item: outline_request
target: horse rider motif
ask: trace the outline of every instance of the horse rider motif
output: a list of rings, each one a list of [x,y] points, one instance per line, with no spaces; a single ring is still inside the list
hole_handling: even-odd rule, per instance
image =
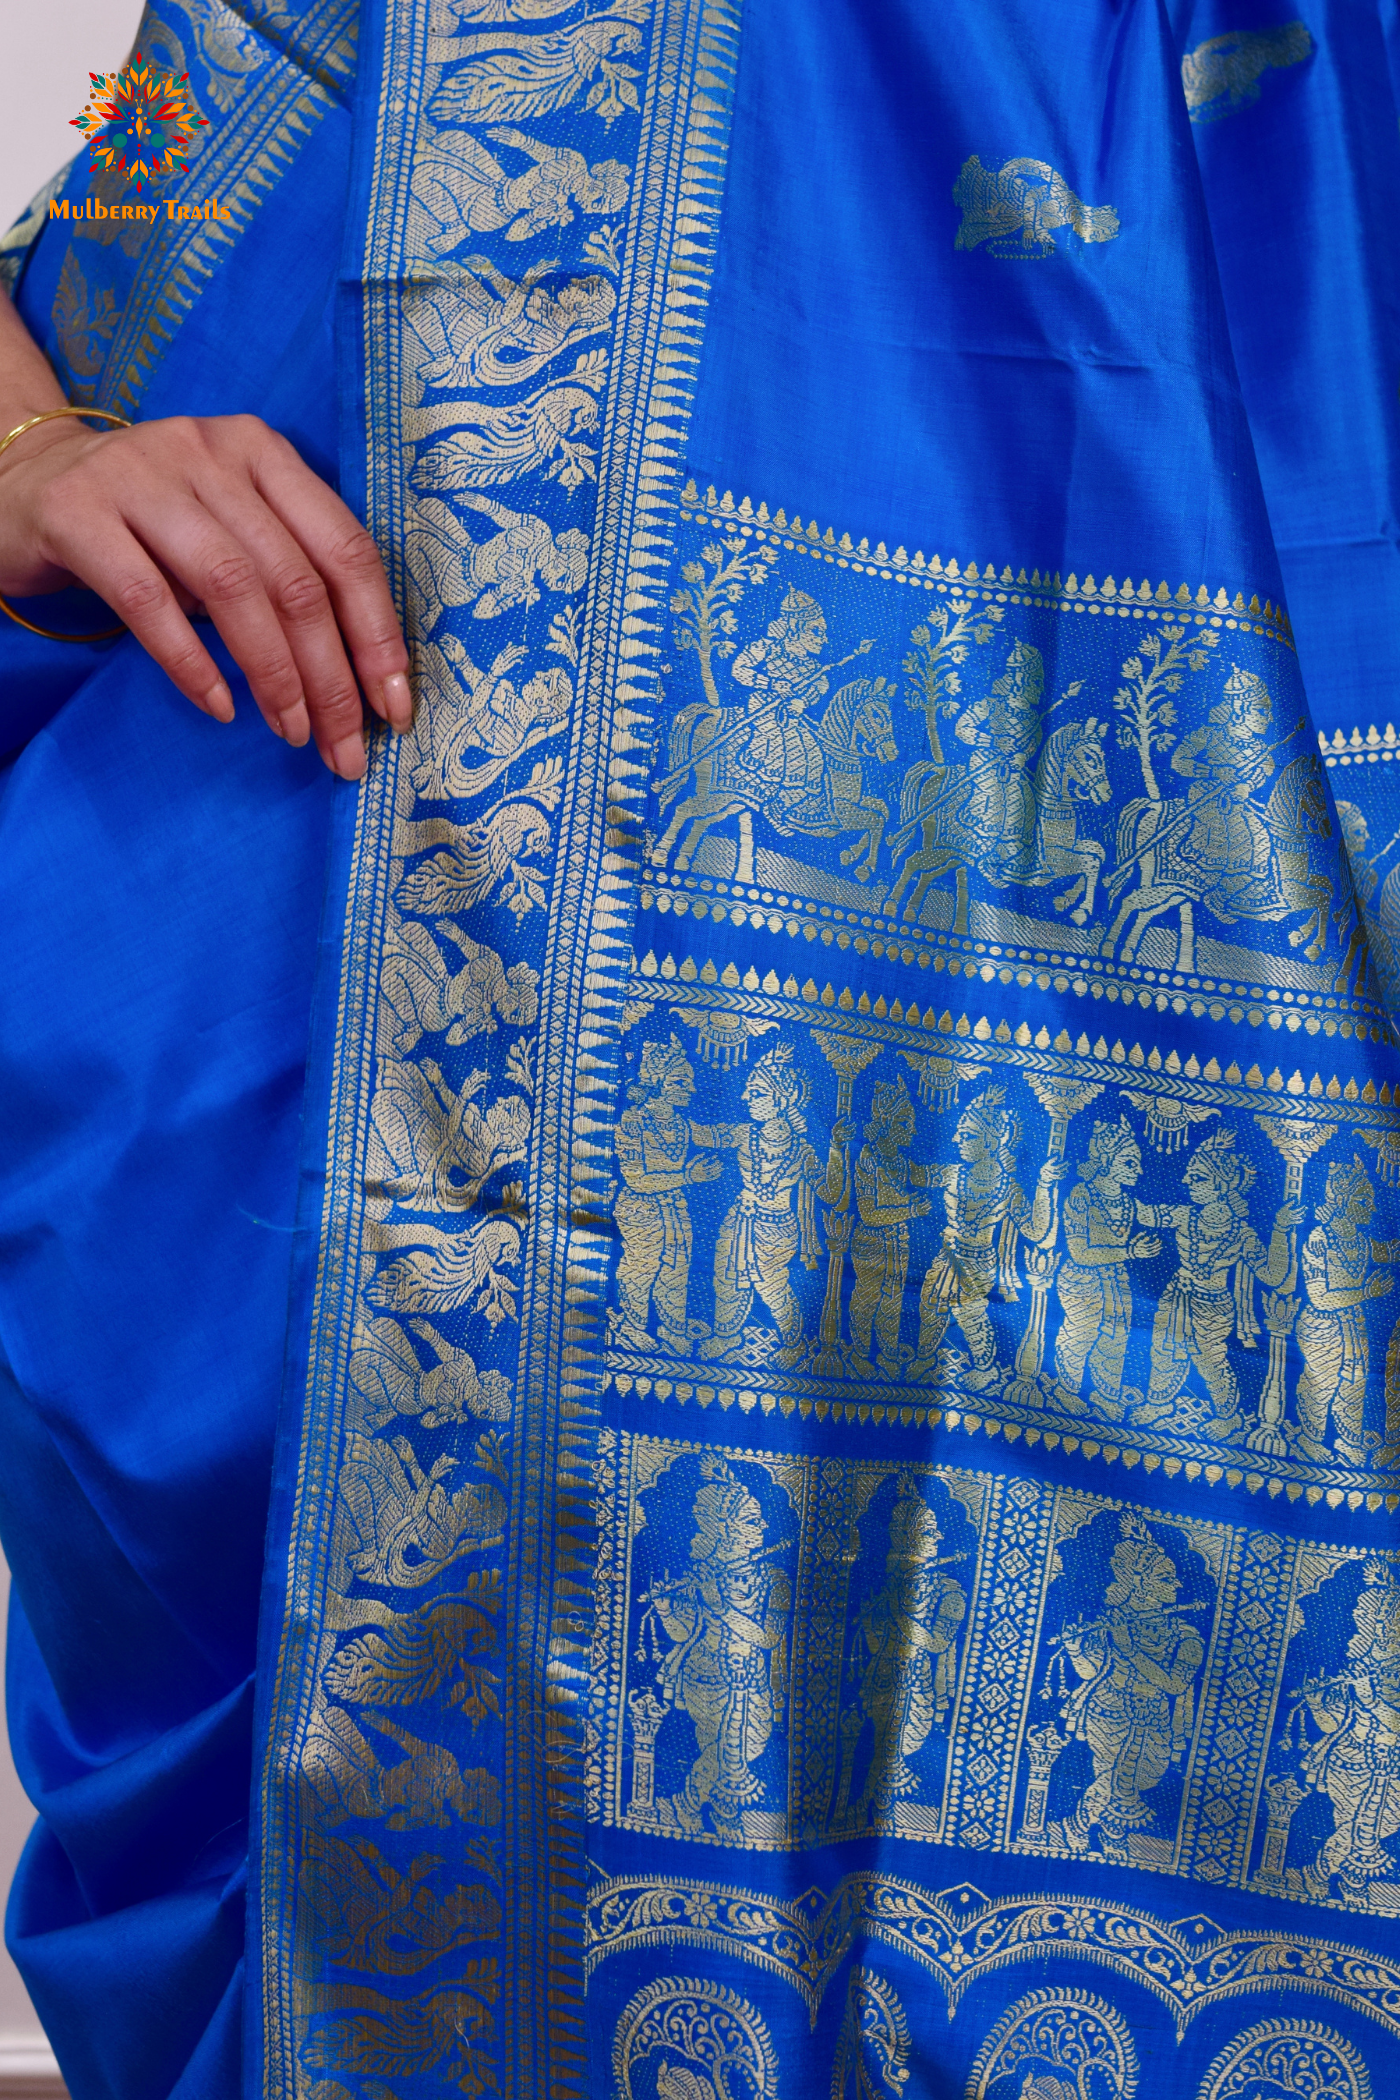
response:
[[[749,777],[764,798],[763,813],[780,833],[792,830],[791,818],[820,793],[824,770],[822,750],[804,716],[810,704],[826,695],[830,682],[820,662],[828,640],[824,614],[813,597],[793,587],[788,590],[777,618],[769,622],[766,634],[743,647],[732,664],[733,679],[748,690],[747,712],[755,726],[737,745],[734,762],[736,778]]]
[[[967,871],[972,867],[995,886],[1014,882],[1037,888],[1070,877],[1070,888],[1054,900],[1057,911],[1076,905],[1072,918],[1082,925],[1092,914],[1105,849],[1094,839],[1078,839],[1076,802],[1106,803],[1112,795],[1102,752],[1106,726],[1091,719],[1054,730],[1041,751],[1043,666],[1039,650],[1018,640],[1008,656],[1006,670],[987,695],[966,708],[953,727],[955,736],[973,747],[965,768],[921,760],[906,771],[901,801],[901,825],[889,838],[896,863],[918,833],[922,842],[904,861],[883,907],[891,913],[916,875],[919,879],[902,915],[916,922],[930,883],[949,868],[956,870],[957,896],[954,931],[968,931]],[[1028,769],[1038,749],[1041,754],[1032,776]]]
[[[680,799],[666,831],[651,850],[652,864],[665,866],[675,848],[675,867],[688,868],[703,835],[716,823],[736,815],[741,835],[736,879],[754,881],[752,813],[757,812],[784,838],[797,834],[832,839],[853,829],[863,835],[839,856],[862,882],[871,879],[889,814],[888,803],[864,792],[863,762],[893,763],[898,758],[885,680],[856,680],[832,694],[819,716],[811,714],[813,703],[826,697],[836,665],[823,662],[828,630],[820,606],[808,594],[791,587],[765,634],[738,651],[731,675],[749,693],[743,709],[696,701],[681,711],[671,730],[668,774],[656,783],[660,807],[666,810],[693,776],[693,793]],[[863,641],[852,655],[866,654],[872,644]]]
[[[1148,924],[1167,910],[1203,904],[1223,923],[1277,921],[1306,911],[1308,920],[1288,937],[1314,963],[1325,951],[1329,916],[1349,939],[1338,973],[1338,989],[1365,956],[1351,887],[1334,907],[1335,879],[1342,874],[1316,758],[1306,752],[1285,766],[1262,811],[1250,799],[1274,771],[1274,755],[1282,745],[1265,740],[1273,709],[1266,686],[1255,674],[1235,667],[1206,725],[1185,737],[1172,757],[1172,768],[1191,783],[1184,798],[1170,800],[1135,799],[1124,808],[1118,829],[1118,865],[1105,882],[1110,896],[1117,898],[1137,872],[1139,884],[1125,895],[1100,950],[1112,956],[1131,919],[1118,959],[1130,961]],[[1184,908],[1176,968],[1194,969],[1194,921]]]

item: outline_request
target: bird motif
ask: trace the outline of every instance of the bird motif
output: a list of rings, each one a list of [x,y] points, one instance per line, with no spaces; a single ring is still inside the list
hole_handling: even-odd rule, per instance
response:
[[[261,23],[262,34],[247,21],[240,10],[231,5],[219,4],[209,6],[197,23],[198,46],[208,69],[210,99],[222,112],[232,108],[248,75],[260,69],[273,54],[274,47],[265,39],[266,30],[290,27],[291,16],[286,9],[271,10]]]
[[[485,40],[494,47],[447,77],[428,105],[429,113],[439,124],[498,124],[567,108],[599,69],[615,69],[643,49],[641,29],[618,16],[636,11],[630,6],[606,16],[588,18],[569,31],[540,37],[463,39],[466,48]]]
[[[504,275],[485,257],[477,255],[445,267],[431,289],[417,293],[404,303],[405,318],[428,354],[415,370],[422,386],[466,388],[515,385],[535,378],[550,361],[576,343],[607,329],[617,297],[608,279],[596,274],[565,279],[556,294],[541,282],[559,267],[553,259],[536,262],[518,282]]]
[[[522,1243],[518,1227],[507,1217],[492,1215],[479,1220],[466,1231],[452,1233],[424,1224],[398,1228],[420,1242],[380,1271],[365,1292],[370,1304],[393,1311],[436,1313],[468,1309],[480,1312],[493,1327],[514,1314],[514,1286],[503,1270],[518,1265]],[[398,1244],[394,1227],[381,1227],[376,1237],[380,1245]]]
[[[452,35],[460,24],[499,24],[514,21],[539,21],[564,12],[576,5],[576,0],[436,0],[430,18],[430,30],[435,35]]]
[[[484,543],[467,537],[453,512],[435,497],[421,500],[405,536],[405,559],[423,597],[425,616],[420,631],[432,632],[443,608],[470,604],[475,619],[493,619],[514,608],[538,603],[541,585],[570,596],[581,587],[586,577],[590,539],[581,529],[571,526],[557,536],[536,513],[514,511],[482,493],[455,491],[456,504],[485,516],[500,529]]]
[[[506,1505],[499,1489],[492,1481],[470,1482],[450,1497],[442,1481],[458,1462],[449,1455],[439,1456],[425,1473],[406,1437],[385,1441],[352,1434],[338,1482],[346,1516],[356,1538],[345,1556],[349,1572],[358,1579],[391,1587],[417,1587],[465,1554],[498,1542],[505,1524]]]
[[[407,1324],[432,1352],[436,1361],[427,1371],[397,1322],[381,1319],[367,1321],[350,1360],[351,1383],[367,1408],[364,1427],[372,1435],[401,1415],[415,1415],[427,1429],[462,1424],[470,1419],[503,1420],[510,1416],[511,1383],[496,1369],[480,1372],[470,1354],[445,1341],[426,1320],[410,1320]]]
[[[622,162],[607,160],[590,166],[582,153],[570,148],[548,146],[511,127],[492,127],[487,135],[494,143],[526,157],[532,165],[515,176],[472,133],[444,131],[416,161],[412,181],[412,197],[440,229],[428,238],[427,249],[433,255],[447,254],[472,233],[504,231],[507,241],[524,241],[552,227],[569,227],[577,213],[602,216],[623,210],[629,194],[629,171]]]
[[[409,478],[416,489],[430,493],[503,485],[542,468],[571,492],[596,475],[596,452],[580,437],[599,428],[600,412],[589,386],[602,384],[602,353],[595,353],[595,359],[579,375],[585,384],[545,385],[521,402],[510,406],[465,402],[452,406],[452,433],[430,444],[418,459]]]
[[[504,801],[481,822],[454,826],[454,844],[404,875],[394,895],[401,910],[434,917],[457,914],[501,890],[500,900],[520,917],[544,899],[537,868],[527,865],[531,856],[543,861],[552,851],[552,831],[548,819],[530,802],[513,799]]]

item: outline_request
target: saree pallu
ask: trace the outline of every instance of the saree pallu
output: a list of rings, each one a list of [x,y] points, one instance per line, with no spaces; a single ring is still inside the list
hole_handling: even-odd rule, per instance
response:
[[[1400,1589],[1393,1410],[1400,1104],[1381,924],[1336,787],[1336,712],[1385,692],[1393,653],[1393,216],[1400,185],[1389,11],[1118,5],[761,0],[401,0],[348,13],[160,4],[141,35],[189,74],[211,126],[180,197],[233,197],[238,215],[123,245],[48,222],[19,275],[19,303],[77,397],[140,414],[254,409],[285,430],[371,522],[405,611],[420,701],[412,738],[380,741],[357,793],[249,725],[221,732],[182,709],[129,641],[53,672],[39,645],[7,637],[1,1085],[15,1108],[0,1209],[18,1757],[43,1818],[12,1901],[10,1935],[75,2092],[404,2100],[434,2092],[763,2100],[797,2090],[1113,2100],[1148,2091],[1369,2094],[1400,2059]],[[1354,1294],[1345,1421],[1306,1372],[1298,1315],[1339,1311],[1300,1249],[1322,1211]],[[1106,1346],[1085,1346],[1091,1294],[1058,1290],[1074,1181],[1093,1202]],[[1154,1379],[1154,1310],[1191,1290],[1232,1330]],[[987,1275],[935,1276],[944,1221],[996,1214]],[[880,1296],[879,1363],[851,1321],[857,1254]]]

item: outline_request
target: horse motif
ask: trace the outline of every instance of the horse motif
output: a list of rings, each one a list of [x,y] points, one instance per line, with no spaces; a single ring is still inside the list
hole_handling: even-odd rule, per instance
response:
[[[890,807],[865,791],[864,766],[867,762],[892,763],[898,759],[890,706],[893,687],[882,678],[853,680],[833,694],[819,717],[784,721],[785,711],[774,706],[760,711],[695,701],[680,712],[670,734],[668,776],[657,785],[660,807],[665,811],[691,778],[693,791],[679,801],[665,833],[651,849],[651,863],[664,868],[675,848],[674,867],[688,869],[703,835],[730,816],[738,818],[739,850],[735,880],[754,882],[753,813],[760,812],[779,834],[833,839],[853,830],[860,836],[839,854],[843,867],[855,863],[856,879],[867,883],[874,873]],[[771,717],[768,745],[781,753],[781,774],[757,767],[752,754]]]
[[[1203,903],[1221,923],[1276,922],[1305,912],[1304,924],[1288,932],[1289,943],[1315,964],[1325,954],[1330,919],[1344,951],[1333,980],[1333,991],[1345,990],[1355,966],[1359,981],[1367,966],[1365,943],[1353,889],[1334,904],[1334,883],[1340,862],[1317,760],[1304,753],[1285,766],[1259,815],[1268,840],[1268,867],[1245,882],[1227,883],[1225,871],[1204,860],[1190,860],[1180,851],[1202,808],[1200,800],[1138,798],[1124,807],[1117,832],[1118,864],[1104,885],[1117,898],[1137,871],[1138,883],[1127,892],[1101,945],[1101,954],[1131,962],[1147,927],[1169,910],[1181,911],[1177,970],[1195,969],[1193,906]]]
[[[1065,879],[1069,886],[1053,900],[1057,912],[1071,909],[1073,922],[1082,926],[1092,916],[1105,849],[1097,840],[1078,836],[1078,805],[1106,803],[1112,796],[1102,748],[1107,725],[1092,718],[1053,730],[1041,749],[1027,794],[1003,796],[1000,825],[992,835],[965,820],[974,789],[973,768],[922,761],[907,769],[901,801],[901,826],[889,836],[892,859],[908,854],[883,905],[891,915],[911,880],[919,878],[902,914],[906,921],[916,922],[928,888],[945,870],[954,869],[957,889],[953,931],[968,932],[968,868],[974,867],[997,887],[1009,882],[1040,888]],[[921,833],[921,845],[908,852],[915,835]]]

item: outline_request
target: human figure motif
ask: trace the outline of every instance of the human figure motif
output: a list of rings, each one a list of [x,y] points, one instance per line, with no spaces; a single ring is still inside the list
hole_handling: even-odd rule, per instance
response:
[[[936,1567],[941,1534],[935,1517],[910,1476],[903,1478],[890,1521],[884,1585],[861,1614],[861,1632],[869,1657],[861,1684],[862,1705],[873,1729],[873,1745],[860,1806],[862,1821],[872,1807],[879,1811],[917,1790],[920,1779],[907,1760],[921,1749],[933,1729],[944,1725],[956,1688],[958,1631],[967,1609],[967,1596],[962,1584]]]
[[[714,1148],[733,1148],[737,1154],[742,1189],[720,1227],[715,1254],[713,1332],[700,1351],[708,1359],[738,1356],[755,1294],[770,1311],[782,1338],[773,1362],[786,1369],[800,1361],[807,1349],[800,1306],[792,1289],[788,1270],[799,1253],[805,1268],[816,1268],[820,1252],[815,1202],[834,1203],[842,1194],[843,1168],[839,1142],[833,1141],[825,1172],[806,1136],[802,1110],[808,1099],[807,1083],[793,1066],[791,1045],[779,1042],[757,1064],[742,1094],[751,1119],[747,1124],[722,1124],[694,1130],[697,1143]]]
[[[1000,1374],[988,1302],[995,1288],[1005,1297],[1016,1297],[1016,1249],[1020,1236],[1037,1246],[1048,1242],[1057,1220],[1052,1185],[1070,1170],[1067,1162],[1047,1161],[1041,1168],[1034,1203],[1028,1202],[1014,1173],[1021,1129],[1017,1117],[1004,1107],[1004,1087],[987,1086],[961,1116],[954,1135],[962,1163],[928,1169],[928,1186],[942,1186],[947,1217],[941,1250],[930,1265],[921,1290],[919,1344],[907,1375],[914,1380],[931,1376],[950,1316],[958,1322],[973,1360],[961,1382],[975,1390],[985,1389]]]
[[[1096,1828],[1106,1857],[1126,1862],[1128,1833],[1153,1826],[1157,1815],[1143,1798],[1186,1754],[1193,1727],[1195,1682],[1205,1655],[1203,1636],[1178,1616],[1179,1572],[1138,1515],[1128,1512],[1120,1519],[1120,1540],[1111,1557],[1113,1576],[1105,1592],[1105,1611],[1099,1619],[1067,1628],[1061,1637],[1062,1650],[1079,1682],[1068,1694],[1059,1716],[1069,1738],[1087,1743],[1093,1759],[1093,1775],[1072,1815],[1051,1827],[1054,1838],[1077,1851],[1088,1851]]]
[[[1233,1133],[1222,1128],[1195,1150],[1185,1173],[1189,1204],[1136,1205],[1140,1223],[1174,1229],[1180,1265],[1160,1299],[1154,1323],[1148,1394],[1131,1416],[1139,1426],[1169,1421],[1192,1365],[1203,1380],[1213,1413],[1202,1426],[1207,1437],[1228,1438],[1243,1427],[1238,1383],[1228,1347],[1234,1333],[1245,1347],[1253,1347],[1259,1332],[1253,1305],[1253,1278],[1276,1291],[1292,1266],[1290,1234],[1302,1213],[1287,1202],[1277,1210],[1267,1251],[1250,1222],[1246,1195],[1256,1179],[1254,1166],[1235,1155]]]
[[[1369,1370],[1369,1345],[1364,1313],[1366,1300],[1388,1295],[1394,1282],[1391,1272],[1372,1263],[1400,1261],[1400,1242],[1372,1240],[1365,1231],[1375,1212],[1375,1190],[1359,1159],[1331,1166],[1315,1227],[1304,1243],[1300,1264],[1307,1301],[1297,1320],[1296,1335],[1305,1363],[1297,1385],[1298,1426],[1290,1435],[1307,1456],[1324,1461],[1335,1455],[1359,1466],[1367,1459],[1363,1422]],[[1334,1429],[1334,1445],[1327,1444],[1329,1417]]]
[[[767,1528],[758,1499],[733,1475],[725,1460],[708,1455],[700,1463],[706,1482],[694,1496],[690,1570],[677,1579],[654,1585],[648,1600],[673,1644],[659,1671],[662,1696],[689,1715],[695,1730],[698,1752],[683,1789],[671,1798],[670,1809],[681,1827],[699,1831],[707,1807],[717,1828],[733,1835],[742,1811],[761,1799],[765,1787],[751,1768],[767,1745],[784,1704],[787,1678],[785,1636],[792,1595],[786,1574],[769,1565],[763,1544]]]
[[[1064,1226],[1067,1255],[1058,1272],[1057,1285],[1063,1318],[1056,1344],[1057,1401],[1074,1412],[1084,1412],[1083,1385],[1087,1368],[1089,1380],[1088,1405],[1111,1420],[1120,1420],[1126,1410],[1121,1377],[1134,1314],[1127,1260],[1151,1258],[1161,1251],[1159,1239],[1133,1231],[1136,1205],[1127,1191],[1135,1186],[1142,1172],[1142,1153],[1126,1117],[1114,1124],[1102,1120],[1094,1124],[1087,1158],[1080,1167],[1081,1180],[1064,1201]]]
[[[1187,792],[1192,818],[1175,851],[1177,858],[1193,872],[1220,915],[1267,910],[1276,900],[1273,841],[1261,815],[1248,799],[1274,772],[1273,747],[1264,740],[1273,715],[1267,687],[1257,675],[1235,667],[1224,687],[1224,699],[1209,711],[1208,724],[1184,736],[1171,757],[1172,769],[1192,783]]]
[[[1397,1861],[1383,1843],[1400,1829],[1400,1587],[1389,1564],[1372,1560],[1365,1568],[1365,1584],[1355,1606],[1345,1669],[1335,1676],[1313,1680],[1303,1686],[1303,1695],[1321,1735],[1303,1761],[1303,1780],[1330,1799],[1334,1828],[1303,1872],[1311,1893],[1325,1900],[1333,1876],[1340,1876],[1343,1896],[1364,1904],[1370,1882],[1395,1877]]]
[[[755,776],[766,794],[765,814],[780,832],[790,828],[787,820],[808,798],[820,794],[824,770],[821,746],[803,718],[807,708],[827,692],[829,681],[819,666],[827,641],[827,628],[821,608],[811,596],[793,587],[784,596],[778,617],[769,622],[765,636],[746,645],[733,660],[732,677],[749,691],[747,710],[756,723],[740,749],[739,762],[743,770]]]
[[[905,1158],[915,1129],[915,1108],[903,1080],[875,1083],[871,1117],[865,1128],[866,1142],[857,1157],[854,1180],[858,1219],[849,1251],[856,1278],[850,1301],[849,1318],[858,1371],[897,1378],[904,1360],[899,1339],[909,1259],[909,1221],[929,1214],[930,1199],[914,1192],[930,1185],[930,1170]],[[873,1334],[879,1337],[878,1367],[870,1363]]]
[[[1393,866],[1383,880],[1376,862],[1390,849],[1383,846],[1375,856],[1371,855],[1369,829],[1364,814],[1355,804],[1342,800],[1335,805],[1354,885],[1362,907],[1372,959],[1387,988],[1400,984],[1400,870]]]
[[[958,816],[959,828],[976,841],[986,841],[985,850],[973,849],[979,868],[992,877],[1022,864],[1035,831],[1034,793],[1028,769],[1040,745],[1042,729],[1043,660],[1038,649],[1018,640],[1009,653],[1005,674],[993,683],[990,692],[967,707],[954,723],[954,736],[973,746],[967,769],[971,791]]]
[[[687,1301],[693,1233],[685,1191],[689,1186],[713,1180],[723,1171],[721,1161],[705,1155],[690,1156],[693,1127],[681,1113],[695,1095],[695,1074],[674,1034],[668,1042],[652,1041],[643,1047],[638,1080],[629,1087],[630,1106],[620,1117],[617,1145],[618,1166],[625,1185],[615,1201],[614,1214],[621,1237],[614,1339],[632,1347],[654,1348],[656,1340],[674,1353],[685,1353],[705,1330],[703,1323],[687,1321]],[[649,1334],[649,1312],[655,1304],[659,1334]]]

